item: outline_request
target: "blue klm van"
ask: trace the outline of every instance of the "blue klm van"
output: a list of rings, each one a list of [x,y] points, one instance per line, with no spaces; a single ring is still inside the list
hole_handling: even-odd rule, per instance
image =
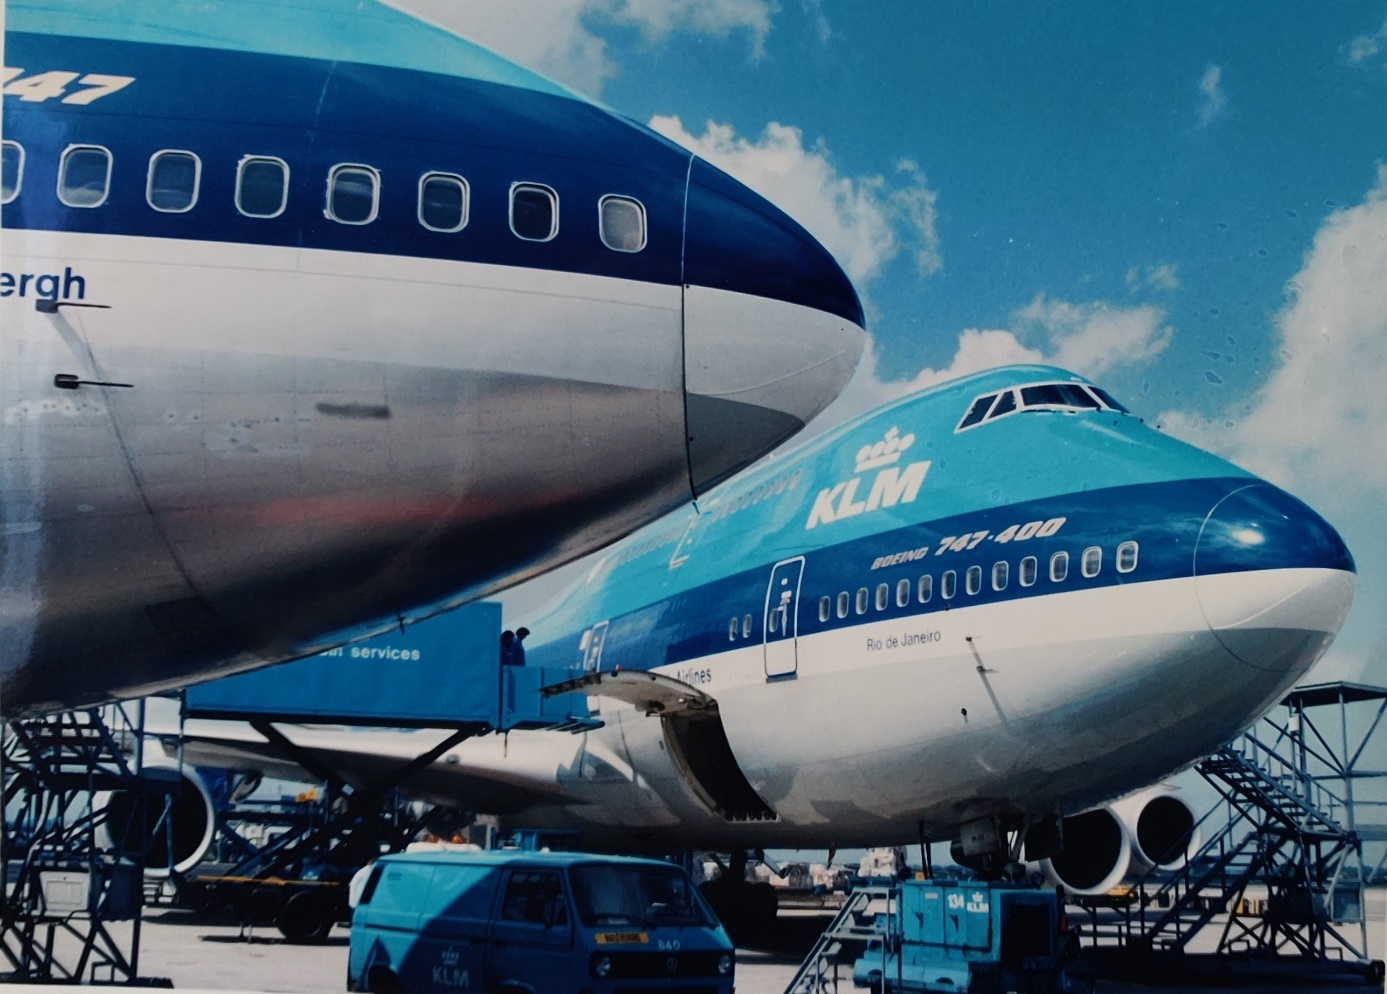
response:
[[[633,994],[655,990],[693,994],[733,994],[734,947],[688,874],[680,867],[657,861],[566,852],[408,852],[380,858],[372,871],[352,918],[348,989],[379,994],[478,991],[506,994]]]

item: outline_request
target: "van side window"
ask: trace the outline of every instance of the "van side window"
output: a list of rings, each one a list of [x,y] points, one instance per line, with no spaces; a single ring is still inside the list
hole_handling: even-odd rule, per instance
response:
[[[442,232],[456,232],[465,227],[468,221],[469,189],[467,182],[463,177],[454,174],[431,172],[420,178],[419,189],[418,217],[421,224],[430,230]]]
[[[433,866],[427,897],[418,909],[427,918],[445,916],[485,921],[490,916],[496,889],[496,869],[479,865],[472,866],[453,864]]]
[[[18,196],[22,185],[24,160],[24,148],[14,141],[5,140],[0,145],[0,203],[8,204]]]
[[[632,198],[610,195],[601,198],[599,202],[599,223],[601,239],[606,247],[615,251],[632,253],[641,251],[646,245],[646,219],[644,206]]]
[[[242,214],[253,217],[272,218],[282,214],[287,204],[289,167],[281,158],[263,156],[246,156],[239,162],[235,198],[236,209]]]
[[[198,198],[201,165],[199,157],[193,153],[179,150],[166,150],[155,153],[150,159],[146,195],[148,204],[156,211],[172,213],[186,212],[194,206]]]
[[[516,871],[511,873],[507,882],[500,915],[501,920],[543,925],[566,924],[568,920],[566,902],[559,873],[550,871]]]
[[[358,902],[358,906],[364,906],[370,903],[381,878],[385,867],[378,865],[373,869],[363,890]]]
[[[329,174],[328,183],[326,215],[330,219],[344,224],[359,225],[369,224],[376,218],[378,210],[380,185],[379,173],[372,167],[356,164],[341,164],[333,167]]]
[[[104,147],[92,145],[71,145],[63,152],[60,163],[57,192],[59,201],[69,207],[88,208],[97,207],[104,203],[108,196],[112,164],[111,152]]]
[[[524,240],[541,242],[551,240],[557,235],[559,223],[558,210],[559,206],[557,193],[551,187],[532,183],[517,183],[512,185],[510,199],[510,224],[512,232],[518,237]]]

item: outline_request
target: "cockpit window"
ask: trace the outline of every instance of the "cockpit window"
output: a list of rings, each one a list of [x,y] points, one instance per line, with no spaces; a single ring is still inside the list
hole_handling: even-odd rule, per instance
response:
[[[996,394],[986,394],[976,399],[958,426],[957,430],[965,429],[981,422],[987,414],[996,398]]]
[[[1077,384],[1052,383],[1027,386],[1021,389],[1023,404],[1027,409],[1038,407],[1081,410],[1086,409],[1098,409],[1102,406],[1094,397]]]
[[[1087,389],[1097,396],[1107,408],[1129,415],[1130,411],[1113,398],[1108,392],[1097,386],[1089,385]]]
[[[972,403],[955,431],[961,431],[1018,411],[1055,411],[1070,412],[1100,410],[1110,410],[1125,414],[1131,413],[1100,388],[1072,382],[1029,384],[979,396]]]

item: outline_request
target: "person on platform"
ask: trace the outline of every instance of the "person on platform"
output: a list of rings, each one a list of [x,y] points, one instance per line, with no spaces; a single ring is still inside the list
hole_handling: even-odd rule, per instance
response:
[[[523,649],[517,641],[515,633],[510,630],[504,630],[500,638],[500,658],[502,666],[511,666],[524,665]]]
[[[526,662],[525,651],[523,644],[524,640],[530,633],[529,629],[522,626],[515,631],[515,645],[519,660],[519,665],[525,665]]]

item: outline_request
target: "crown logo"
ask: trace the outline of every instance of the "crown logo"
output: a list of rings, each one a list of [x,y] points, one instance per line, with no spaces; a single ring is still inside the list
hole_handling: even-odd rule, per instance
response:
[[[898,428],[893,426],[886,433],[883,439],[871,445],[865,445],[857,452],[855,473],[859,474],[872,469],[896,463],[902,453],[914,443],[916,436],[912,433],[900,437]]]
[[[456,947],[449,947],[442,953],[441,958],[444,965],[448,967],[453,967],[457,966],[460,960],[460,954]]]

